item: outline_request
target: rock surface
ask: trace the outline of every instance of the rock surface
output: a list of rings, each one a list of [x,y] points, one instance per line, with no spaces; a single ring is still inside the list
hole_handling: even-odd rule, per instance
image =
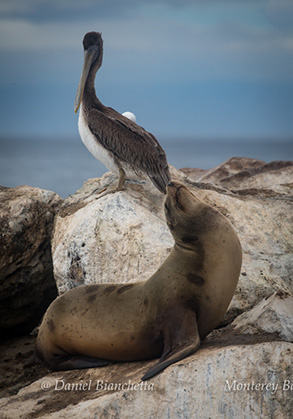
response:
[[[56,211],[61,202],[61,198],[56,193],[26,186],[21,186],[16,188],[0,188],[0,310],[0,334],[7,334],[26,333],[36,326],[40,318],[49,304],[56,296],[56,286],[54,280],[50,244],[53,222]]]
[[[200,171],[197,169],[192,169],[186,168],[181,170],[193,179],[205,183],[212,183],[221,187],[231,190],[243,191],[248,190],[257,190],[261,189],[270,190],[282,194],[287,194],[292,195],[293,185],[293,161],[275,161],[268,163],[259,160],[247,158],[240,158],[234,157],[216,167],[205,171]]]
[[[89,370],[53,373],[24,388],[15,396],[0,399],[0,411],[5,419],[21,418],[86,418],[90,417],[109,418],[158,418],[196,418],[200,419],[215,418],[219,419],[236,418],[269,418],[288,419],[292,411],[292,391],[289,386],[292,381],[292,356],[293,344],[282,342],[266,342],[253,345],[234,345],[222,347],[205,345],[195,354],[169,367],[161,374],[140,386],[140,378],[153,361],[145,363],[118,364],[107,367]]]
[[[89,180],[77,193],[65,200],[56,218],[52,246],[52,252],[54,264],[54,273],[57,285],[61,294],[76,285],[99,282],[105,283],[114,282],[132,282],[147,279],[166,258],[173,244],[173,240],[164,220],[163,207],[163,195],[158,192],[149,184],[128,184],[127,190],[108,195],[99,199],[97,194],[90,195],[93,189],[101,185],[101,189],[116,181],[113,175],[107,173],[97,184],[97,180]]]
[[[5,418],[80,418],[95,417],[104,418],[155,417],[208,418],[289,418],[292,412],[293,371],[292,362],[292,263],[292,179],[290,162],[267,164],[256,160],[234,158],[209,172],[198,171],[193,179],[172,167],[172,178],[180,181],[206,202],[222,213],[230,220],[238,234],[243,248],[243,264],[238,287],[223,324],[233,322],[227,326],[213,331],[202,344],[195,354],[169,367],[140,388],[140,378],[155,361],[116,364],[102,368],[52,373],[47,376],[45,367],[36,366],[24,373],[23,382],[28,385],[34,375],[36,381],[19,391],[20,360],[30,358],[32,340],[23,342],[23,353],[19,353],[16,340],[12,351],[5,347],[5,358],[0,359],[0,372],[5,370],[14,357],[18,367],[12,389],[1,393],[16,395],[0,398],[0,413]],[[52,245],[55,278],[60,293],[84,283],[132,282],[147,279],[163,262],[173,246],[173,240],[164,220],[163,209],[163,196],[149,183],[127,181],[127,190],[97,199],[99,194],[92,192],[97,188],[102,189],[116,182],[116,178],[107,172],[101,179],[91,179],[75,194],[63,202],[56,217]],[[189,169],[189,176],[195,174]],[[25,246],[34,247],[31,242]]]
[[[252,309],[249,311],[242,314],[235,319],[230,326],[235,331],[242,334],[254,334],[256,335],[263,332],[272,334],[277,333],[279,339],[284,341],[293,342],[293,297],[286,293],[280,291],[273,293],[270,297],[263,300]]]
[[[99,195],[90,193],[97,187],[102,189],[115,182],[113,175],[107,173],[99,180],[90,180],[74,195],[65,200],[56,218],[52,247],[55,277],[60,294],[77,285],[91,283],[134,282],[148,279],[158,268],[165,259],[173,245],[173,240],[166,224],[163,213],[164,196],[155,190],[150,183],[128,183],[126,190],[97,199]],[[247,310],[275,291],[282,290],[292,295],[292,285],[291,281],[293,268],[292,255],[292,200],[288,197],[273,192],[265,196],[233,193],[210,184],[194,182],[172,167],[172,178],[183,182],[195,194],[222,213],[231,221],[239,236],[243,249],[243,264],[239,283],[228,313],[224,322],[231,321],[236,315]]]

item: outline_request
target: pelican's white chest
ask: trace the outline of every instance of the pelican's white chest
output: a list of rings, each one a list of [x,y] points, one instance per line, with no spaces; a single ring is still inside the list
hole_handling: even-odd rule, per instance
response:
[[[114,159],[109,151],[106,150],[98,141],[90,130],[86,122],[81,103],[78,122],[78,127],[81,139],[84,144],[94,157],[104,164],[110,171],[114,172],[119,173],[119,169],[115,163]]]

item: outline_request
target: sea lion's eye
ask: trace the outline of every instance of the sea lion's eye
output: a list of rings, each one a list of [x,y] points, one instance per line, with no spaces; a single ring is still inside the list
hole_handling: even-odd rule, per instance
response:
[[[182,237],[182,242],[185,243],[196,243],[198,241],[198,237],[194,236],[195,237],[191,237],[185,236],[186,237]]]

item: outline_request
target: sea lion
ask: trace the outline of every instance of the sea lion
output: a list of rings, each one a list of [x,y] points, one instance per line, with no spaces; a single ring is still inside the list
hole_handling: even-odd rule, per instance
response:
[[[35,347],[34,360],[40,360],[53,370],[68,370],[103,366],[114,362],[143,360],[160,357],[160,361],[143,376],[142,380],[148,379],[161,371],[171,364],[195,352],[204,338],[219,324],[233,296],[239,277],[242,259],[241,245],[231,224],[225,217],[190,192],[188,188],[178,182],[170,182],[167,188],[167,196],[165,200],[165,213],[167,224],[173,236],[175,243],[170,254],[160,268],[147,281],[124,284],[96,284],[80,286],[69,291],[56,299],[47,310],[40,327]]]

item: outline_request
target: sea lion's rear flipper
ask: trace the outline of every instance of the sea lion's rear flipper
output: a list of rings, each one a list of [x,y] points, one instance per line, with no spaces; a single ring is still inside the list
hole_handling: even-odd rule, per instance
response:
[[[99,367],[106,366],[114,363],[111,361],[97,358],[89,357],[82,355],[56,355],[49,358],[51,359],[46,359],[46,365],[53,370],[58,371],[63,371],[77,369],[83,369]]]
[[[186,308],[186,309],[173,310],[169,317],[168,323],[163,333],[164,341],[164,350],[159,362],[152,367],[142,378],[143,381],[152,377],[163,370],[170,365],[190,355],[196,351],[200,344],[200,339],[197,326],[196,315],[194,311]]]

